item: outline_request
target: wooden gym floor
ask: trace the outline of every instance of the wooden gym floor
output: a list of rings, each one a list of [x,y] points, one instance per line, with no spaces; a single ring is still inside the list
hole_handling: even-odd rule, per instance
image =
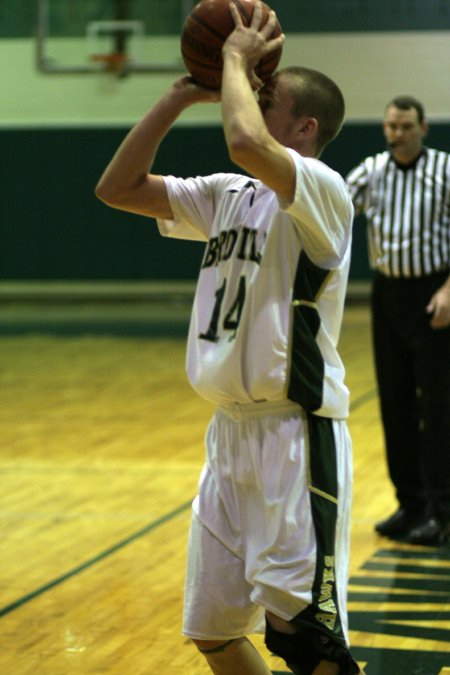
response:
[[[184,376],[184,324],[169,337],[146,335],[144,330],[89,333],[89,322],[79,331],[30,330],[13,328],[0,335],[1,364],[0,373],[0,530],[1,534],[0,671],[3,675],[182,675],[206,675],[209,671],[195,649],[180,634],[182,593],[189,512],[203,458],[203,434],[213,407],[193,394]],[[350,425],[354,446],[355,471],[349,599],[351,638],[356,656],[369,675],[449,675],[450,671],[450,550],[405,546],[375,536],[372,525],[396,506],[386,473],[370,344],[368,309],[362,304],[347,306],[341,345],[353,398]],[[286,673],[283,663],[265,652],[260,636],[255,637],[274,673]]]

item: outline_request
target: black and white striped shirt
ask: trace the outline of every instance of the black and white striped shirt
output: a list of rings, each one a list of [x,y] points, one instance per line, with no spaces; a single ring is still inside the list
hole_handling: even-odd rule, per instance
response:
[[[419,277],[450,269],[450,155],[446,152],[425,148],[414,164],[404,167],[396,163],[390,152],[386,151],[367,158],[350,172],[346,180],[357,213],[365,213],[368,224],[369,254],[371,266],[386,276],[395,277]]]

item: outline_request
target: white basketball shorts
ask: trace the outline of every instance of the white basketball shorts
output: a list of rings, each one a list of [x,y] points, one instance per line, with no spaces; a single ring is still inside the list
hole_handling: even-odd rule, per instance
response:
[[[322,418],[306,413],[296,404],[288,401],[274,403],[234,404],[228,408],[219,408],[210,423],[206,436],[207,459],[200,478],[198,494],[194,501],[188,548],[183,634],[196,639],[227,640],[264,630],[264,611],[268,610],[286,620],[313,624],[347,641],[346,591],[347,587],[352,471],[351,442],[345,421]]]

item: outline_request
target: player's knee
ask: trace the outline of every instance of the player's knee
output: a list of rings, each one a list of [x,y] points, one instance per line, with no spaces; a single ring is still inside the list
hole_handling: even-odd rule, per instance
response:
[[[223,652],[236,640],[204,640],[192,639],[197,648],[200,652],[206,655],[210,654],[214,654]]]
[[[312,675],[317,667],[322,661],[326,661],[337,664],[340,668],[339,675],[357,675],[361,671],[345,646],[340,644],[314,627],[308,628],[295,625],[296,633],[285,633],[274,629],[267,620],[265,641],[269,650],[283,659],[295,675]]]

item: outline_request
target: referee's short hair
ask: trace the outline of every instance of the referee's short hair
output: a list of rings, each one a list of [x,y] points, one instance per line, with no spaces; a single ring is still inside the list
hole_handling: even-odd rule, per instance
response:
[[[386,111],[389,107],[394,106],[399,109],[404,110],[408,110],[414,108],[417,112],[418,116],[418,120],[420,124],[424,121],[425,117],[425,112],[423,104],[415,98],[411,96],[407,95],[402,95],[396,97],[389,102],[386,107]]]

